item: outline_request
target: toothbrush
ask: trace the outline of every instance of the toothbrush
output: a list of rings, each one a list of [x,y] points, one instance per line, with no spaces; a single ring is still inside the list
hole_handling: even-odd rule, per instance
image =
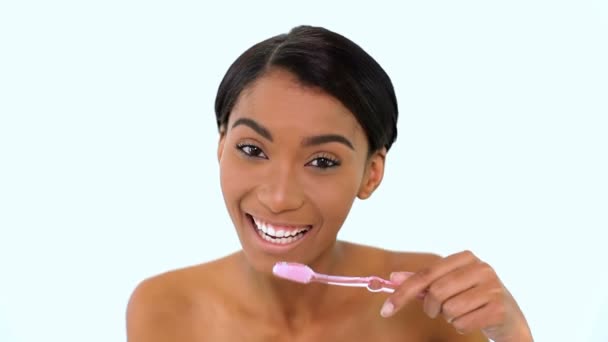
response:
[[[279,262],[273,266],[273,274],[278,277],[300,283],[305,284],[316,282],[332,285],[355,287],[364,287],[371,292],[378,292],[393,293],[397,285],[389,281],[376,276],[360,277],[351,277],[328,275],[314,272],[311,268],[306,265],[297,263]]]

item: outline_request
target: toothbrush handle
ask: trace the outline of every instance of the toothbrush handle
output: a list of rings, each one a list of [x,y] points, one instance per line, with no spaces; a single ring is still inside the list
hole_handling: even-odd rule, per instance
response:
[[[382,278],[374,276],[368,277],[356,277],[334,276],[322,274],[315,274],[314,279],[315,281],[327,284],[334,285],[354,287],[364,287],[373,292],[379,292],[394,293],[396,285]]]
[[[393,293],[398,285],[391,282],[382,278],[374,276],[372,276],[368,278],[368,284],[367,289],[371,292],[378,292]]]
[[[333,285],[345,286],[354,287],[366,287],[368,282],[367,282],[366,278],[358,277],[335,276],[316,273],[313,279],[318,282]]]
[[[378,277],[373,276],[368,278],[369,282],[367,287],[369,291],[373,292],[377,292],[394,293],[396,289],[399,285]],[[415,297],[420,300],[424,300],[428,290],[424,290]]]

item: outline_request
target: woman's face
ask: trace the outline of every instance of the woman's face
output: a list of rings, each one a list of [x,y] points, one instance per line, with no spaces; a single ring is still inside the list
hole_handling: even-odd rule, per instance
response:
[[[289,72],[276,70],[259,79],[242,93],[230,116],[229,121],[220,139],[218,150],[222,193],[248,262],[257,270],[268,272],[277,261],[290,261],[311,264],[330,251],[341,227],[356,197],[367,198],[379,183],[383,175],[384,153],[378,152],[369,157],[367,138],[354,116],[336,99],[317,90],[301,86]]]

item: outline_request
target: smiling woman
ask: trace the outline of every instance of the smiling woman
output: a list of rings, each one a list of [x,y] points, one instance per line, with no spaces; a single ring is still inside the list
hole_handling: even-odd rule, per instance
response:
[[[218,89],[215,110],[220,139],[217,152],[223,198],[242,247],[238,252],[207,263],[172,271],[146,279],[135,290],[128,305],[128,341],[203,341],[334,340],[483,341],[489,338],[499,342],[532,340],[524,316],[491,267],[468,251],[445,257],[428,254],[398,252],[338,240],[337,236],[355,200],[369,198],[382,181],[386,156],[397,136],[398,107],[391,80],[377,62],[355,43],[340,35],[323,28],[303,26],[258,43],[243,53],[230,67]],[[397,290],[388,298],[356,289],[347,289],[319,284],[299,284],[275,277],[272,272],[273,266],[280,261],[303,263],[322,273],[353,276],[376,275],[389,277]]]

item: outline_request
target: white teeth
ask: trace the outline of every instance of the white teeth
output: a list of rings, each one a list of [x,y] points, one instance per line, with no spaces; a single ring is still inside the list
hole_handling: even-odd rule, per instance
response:
[[[288,244],[298,240],[303,237],[304,234],[299,233],[306,232],[311,228],[307,227],[301,227],[294,230],[287,230],[274,227],[270,225],[255,218],[253,218],[255,224],[258,230],[258,234],[265,240],[277,244]]]

